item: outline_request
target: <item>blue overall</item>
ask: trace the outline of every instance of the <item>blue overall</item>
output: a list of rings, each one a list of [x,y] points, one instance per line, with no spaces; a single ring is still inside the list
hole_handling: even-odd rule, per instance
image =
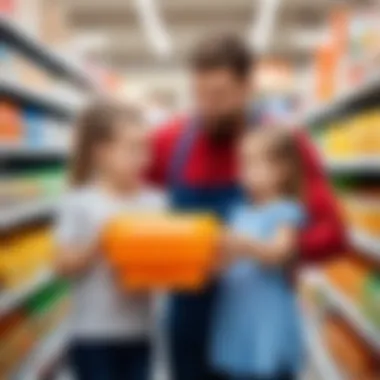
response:
[[[178,293],[172,295],[169,305],[169,344],[171,357],[172,380],[204,380],[211,379],[212,375],[208,368],[207,357],[213,304],[218,286],[216,282],[198,294]],[[207,211],[212,212],[225,220],[231,206],[241,198],[241,193],[236,184],[232,183],[221,186],[196,186],[187,184],[183,177],[186,165],[199,132],[199,126],[193,121],[185,129],[174,150],[171,163],[168,169],[170,198],[172,207],[177,210],[186,211]]]

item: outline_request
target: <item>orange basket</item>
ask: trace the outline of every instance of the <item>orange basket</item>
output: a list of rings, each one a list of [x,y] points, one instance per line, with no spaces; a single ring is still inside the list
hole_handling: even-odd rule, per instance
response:
[[[105,229],[103,237],[104,250],[111,264],[117,271],[122,286],[131,289],[141,289],[162,288],[180,290],[200,290],[207,280],[215,260],[216,247],[220,226],[216,219],[211,216],[202,214],[180,215],[173,214],[151,215],[138,215],[123,215],[115,218],[109,222]]]

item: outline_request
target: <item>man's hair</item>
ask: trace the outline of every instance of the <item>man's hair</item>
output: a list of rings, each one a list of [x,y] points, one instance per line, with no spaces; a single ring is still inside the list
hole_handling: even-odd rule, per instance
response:
[[[254,63],[254,58],[253,54],[243,39],[233,34],[221,34],[210,37],[207,37],[197,43],[190,57],[190,65],[193,70],[198,71],[206,71],[223,68],[230,70],[239,78],[244,78],[248,76]]]

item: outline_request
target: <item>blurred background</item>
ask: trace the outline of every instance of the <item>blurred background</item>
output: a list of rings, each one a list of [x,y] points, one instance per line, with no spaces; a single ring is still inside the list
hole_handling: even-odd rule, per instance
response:
[[[69,305],[69,291],[66,284],[55,277],[51,269],[52,255],[51,219],[65,189],[65,174],[75,114],[90,97],[99,92],[132,99],[142,105],[152,128],[173,115],[184,111],[191,106],[185,62],[190,48],[200,35],[221,30],[233,31],[245,37],[259,56],[259,68],[252,77],[252,95],[264,111],[268,120],[280,120],[308,131],[320,151],[326,170],[337,192],[347,224],[351,247],[344,257],[324,267],[307,270],[300,287],[309,349],[306,378],[310,380],[375,380],[380,378],[380,63],[380,5],[375,1],[287,0],[0,0],[0,359],[0,379],[40,380],[47,379],[69,379],[64,366],[65,338],[65,318]],[[158,377],[165,380],[165,373]]]

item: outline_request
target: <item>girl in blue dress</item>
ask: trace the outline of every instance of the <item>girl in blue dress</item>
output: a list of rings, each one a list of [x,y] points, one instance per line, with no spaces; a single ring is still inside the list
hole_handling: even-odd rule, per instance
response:
[[[300,197],[301,179],[300,162],[292,135],[281,130],[272,129],[254,129],[246,133],[239,145],[239,156],[240,182],[245,192],[245,202],[235,207],[232,213],[229,226],[222,240],[222,245],[228,265],[223,272],[217,302],[211,342],[211,363],[213,370],[226,380],[271,380],[296,379],[302,369],[303,359],[303,346],[301,330],[301,322],[291,270],[297,258],[297,242],[299,229],[305,220]]]

